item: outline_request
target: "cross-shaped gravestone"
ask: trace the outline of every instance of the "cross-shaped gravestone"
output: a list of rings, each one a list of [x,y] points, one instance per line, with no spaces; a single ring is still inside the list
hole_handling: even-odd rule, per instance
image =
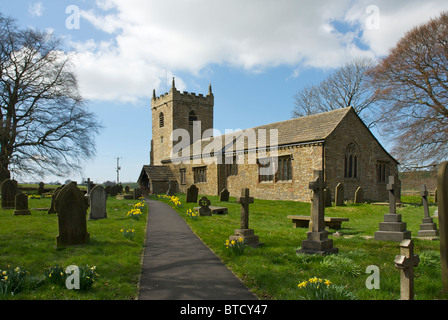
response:
[[[389,182],[386,187],[388,191],[389,195],[389,213],[392,214],[396,214],[396,201],[397,203],[396,196],[396,192],[397,186],[395,182],[395,178],[394,176],[390,176],[389,178]]]
[[[434,223],[432,218],[430,217],[429,212],[428,201],[428,197],[429,193],[426,188],[426,185],[423,185],[420,193],[422,198],[422,202],[424,211],[424,217],[422,220],[422,224],[420,225],[420,229],[418,232],[418,236],[423,237],[429,237],[438,236],[438,232],[436,223]]]
[[[302,248],[297,251],[297,253],[315,254],[324,255],[338,252],[338,248],[333,248],[333,240],[328,238],[328,233],[325,229],[324,216],[324,191],[326,184],[323,179],[323,175],[322,171],[315,171],[315,180],[309,183],[309,187],[313,192],[313,196],[311,208],[311,225],[310,230],[307,234],[307,239],[302,241]]]
[[[249,204],[255,203],[254,202],[254,198],[249,196],[249,190],[247,187],[246,189],[242,189],[241,197],[237,199],[237,203],[241,204],[241,229],[249,229]]]
[[[237,203],[241,204],[241,228],[235,230],[234,235],[229,237],[229,241],[239,241],[240,238],[242,238],[244,243],[249,246],[256,247],[263,245],[264,244],[259,242],[259,237],[254,234],[254,230],[249,228],[249,204],[254,203],[254,198],[249,195],[250,194],[249,189],[245,188],[246,189],[242,189],[241,196],[240,198],[237,198]]]
[[[414,245],[411,239],[405,239],[400,244],[400,248],[401,254],[396,256],[394,261],[396,269],[400,269],[401,287],[401,300],[413,300],[414,296],[414,267],[418,266],[420,260],[418,255],[414,254]]]
[[[379,231],[375,232],[375,240],[386,241],[397,241],[399,242],[405,239],[411,239],[411,232],[406,230],[406,223],[401,220],[402,219],[401,214],[396,214],[396,207],[397,197],[399,193],[397,190],[398,186],[396,182],[396,177],[390,175],[389,179],[389,183],[385,186],[389,194],[389,213],[384,215],[384,222],[379,223]]]
[[[202,197],[198,202],[198,203],[200,207],[198,211],[199,212],[199,216],[211,216],[212,214],[212,212],[210,208],[211,201],[206,197]]]

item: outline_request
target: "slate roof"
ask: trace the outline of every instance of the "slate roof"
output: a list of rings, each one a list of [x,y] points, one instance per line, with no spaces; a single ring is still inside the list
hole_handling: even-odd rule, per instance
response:
[[[195,156],[198,152],[206,153],[221,150],[224,148],[224,152],[231,150],[236,151],[249,150],[256,147],[263,146],[270,146],[270,130],[277,129],[278,135],[278,143],[274,146],[282,146],[291,144],[310,143],[324,140],[328,137],[347,114],[354,111],[353,107],[348,107],[314,115],[292,119],[280,122],[273,123],[211,138],[199,140],[190,145],[190,155]],[[253,143],[248,143],[249,139],[244,138],[249,136],[255,132],[256,137]],[[265,140],[260,140],[264,137],[262,132],[266,132]],[[266,129],[264,131],[259,129]],[[181,152],[178,153],[182,156]]]
[[[166,181],[170,180],[172,181],[176,181],[176,178],[169,167],[167,166],[156,166],[144,165],[141,174],[146,173],[149,178],[153,181]]]

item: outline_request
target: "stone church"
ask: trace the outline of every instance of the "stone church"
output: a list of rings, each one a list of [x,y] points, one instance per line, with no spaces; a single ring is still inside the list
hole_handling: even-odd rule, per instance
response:
[[[344,195],[346,200],[353,200],[356,189],[362,186],[364,193],[364,199],[374,201],[386,201],[388,197],[386,186],[388,175],[398,175],[398,163],[381,145],[352,108],[344,108],[320,114],[283,121],[214,137],[210,133],[213,126],[214,97],[211,86],[207,95],[177,91],[174,80],[169,92],[157,97],[154,90],[151,102],[152,120],[152,136],[150,156],[150,164],[143,166],[138,181],[145,194],[155,194],[166,193],[169,187],[176,192],[184,193],[193,183],[197,186],[201,195],[218,195],[226,187],[232,196],[238,196],[243,188],[250,188],[251,196],[260,199],[310,201],[309,182],[313,180],[315,170],[323,170],[325,180],[334,200],[336,184],[344,184]]]

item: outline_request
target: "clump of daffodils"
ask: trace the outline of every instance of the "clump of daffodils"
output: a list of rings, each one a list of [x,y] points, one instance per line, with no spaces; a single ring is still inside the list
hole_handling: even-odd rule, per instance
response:
[[[133,240],[133,239],[135,235],[135,229],[131,228],[123,228],[121,229],[120,230],[120,231],[126,239]]]
[[[189,209],[186,211],[186,215],[191,218],[193,219],[197,219],[199,215],[197,212],[191,209]]]
[[[182,206],[182,204],[179,198],[179,197],[172,195],[174,196],[164,195],[157,195],[158,198],[163,198],[168,199],[172,202],[175,207]]]
[[[227,239],[225,243],[226,248],[229,249],[230,253],[233,255],[234,255],[238,256],[243,254],[247,246],[245,243],[243,238],[239,236],[238,241],[232,240]]]
[[[346,286],[337,286],[333,284],[330,280],[314,277],[309,279],[298,284],[298,287],[301,291],[300,295],[302,299],[309,300],[354,300],[356,299],[355,295],[351,292],[347,290]]]
[[[145,205],[146,204],[142,201],[139,202],[133,206],[133,207],[127,214],[128,217],[130,217],[135,220],[139,220],[143,213],[142,214],[142,209]]]

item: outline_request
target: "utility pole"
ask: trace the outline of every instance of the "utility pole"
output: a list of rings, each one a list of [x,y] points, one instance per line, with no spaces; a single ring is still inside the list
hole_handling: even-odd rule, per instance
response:
[[[117,173],[117,186],[119,183],[119,171],[121,168],[119,165],[119,159],[121,158],[117,157],[116,160],[117,158],[117,165],[116,169]]]

